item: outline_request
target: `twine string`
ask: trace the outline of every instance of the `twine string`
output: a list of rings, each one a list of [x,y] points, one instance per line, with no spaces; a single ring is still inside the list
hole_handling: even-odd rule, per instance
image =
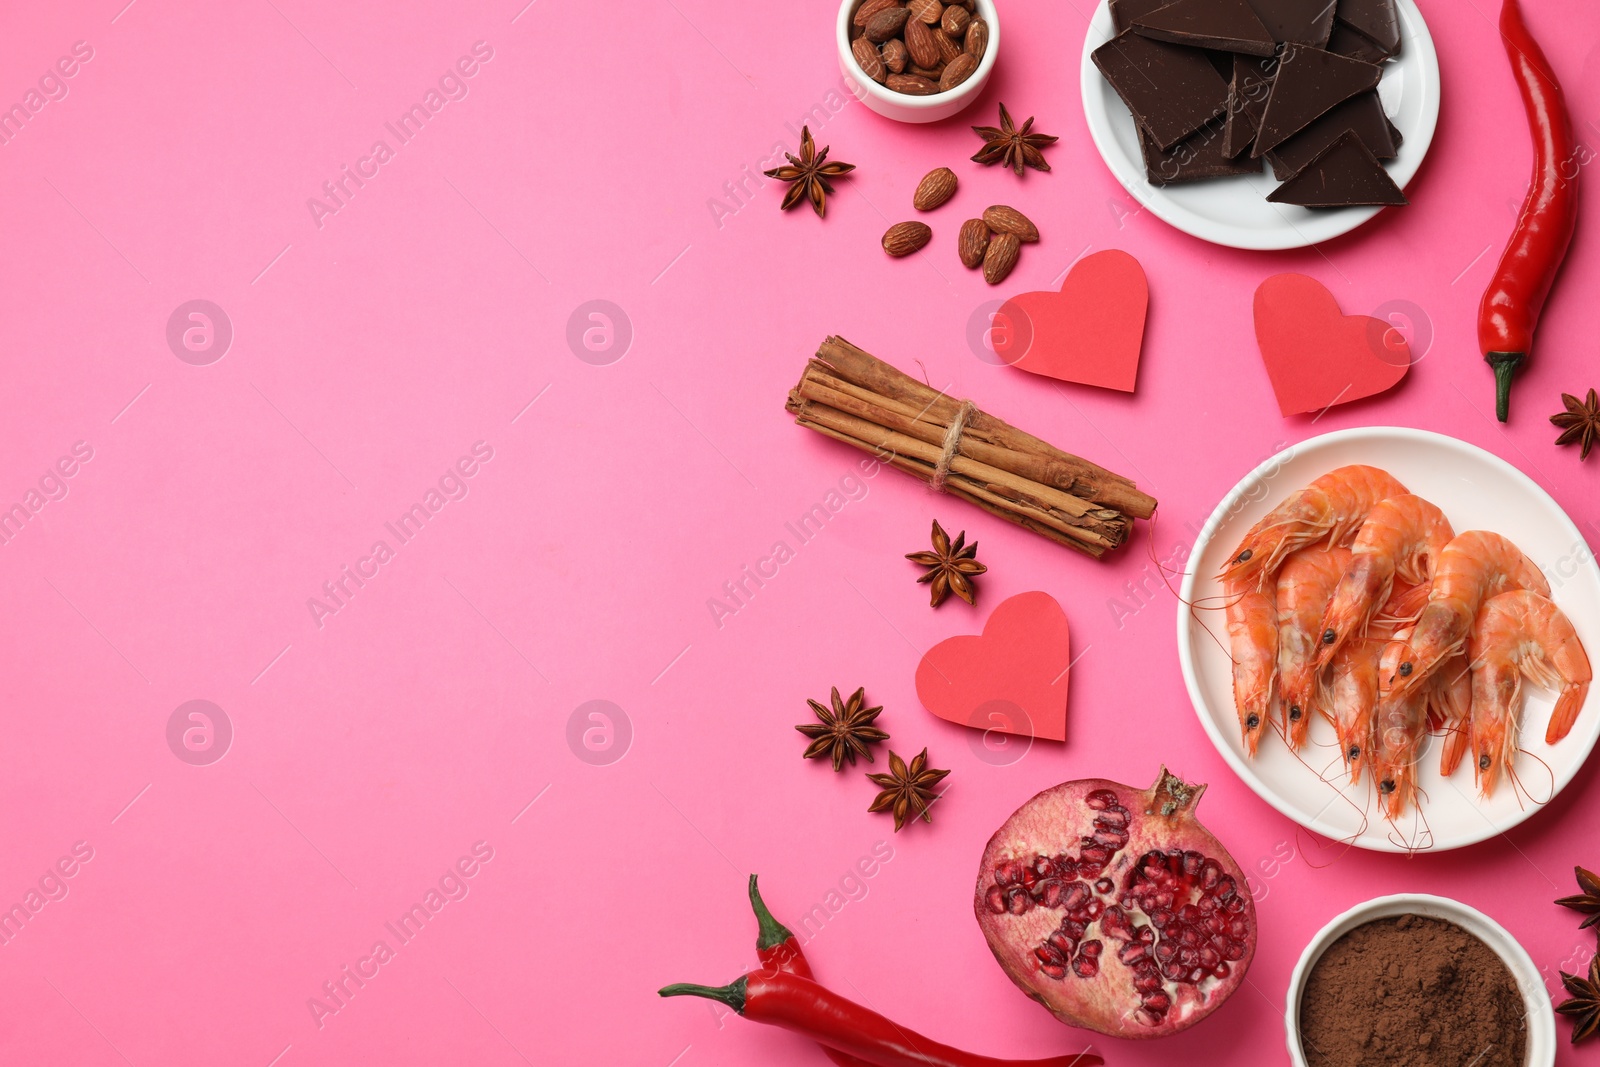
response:
[[[978,410],[970,400],[962,400],[955,417],[946,431],[942,444],[942,450],[931,479],[930,484],[935,492],[946,493],[946,482],[949,476],[951,463],[958,453],[960,441],[969,419]]]

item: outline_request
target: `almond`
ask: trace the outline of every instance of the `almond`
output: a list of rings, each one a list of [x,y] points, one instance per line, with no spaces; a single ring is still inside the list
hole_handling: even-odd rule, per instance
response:
[[[912,62],[921,67],[930,68],[938,64],[942,57],[935,39],[938,35],[926,24],[918,20],[910,20],[904,24],[904,38]]]
[[[892,225],[882,238],[882,244],[886,253],[897,258],[909,255],[921,249],[931,240],[932,232],[930,227],[920,222],[908,221]]]
[[[983,263],[991,234],[987,224],[981,219],[968,219],[960,228],[958,240],[958,253],[962,263],[969,269],[975,269]]]
[[[953,39],[962,39],[971,21],[971,14],[963,7],[953,4],[944,8],[940,22],[940,28],[949,37]]]
[[[907,66],[909,57],[903,40],[896,37],[884,43],[881,53],[882,59],[888,71],[895,74],[903,73]]]
[[[942,16],[943,6],[940,0],[910,0],[908,6],[911,10],[912,16],[918,20],[930,25],[938,24]]]
[[[938,168],[930,172],[922,178],[914,193],[913,205],[916,210],[925,212],[934,210],[949,201],[958,188],[958,180],[954,172],[948,168]]]
[[[856,39],[852,44],[852,52],[857,64],[866,76],[879,83],[883,83],[886,78],[886,69],[877,46],[864,36]]]
[[[997,285],[1005,279],[1016,265],[1020,254],[1020,241],[1014,233],[996,233],[989,242],[983,258],[983,271],[986,282],[991,285]]]
[[[884,10],[897,5],[898,0],[865,0],[856,10],[852,19],[853,24],[858,27],[865,27],[872,17]]]
[[[923,68],[913,64],[907,67],[907,73],[930,81],[937,84],[942,77],[945,65],[941,63],[932,68]]]
[[[880,43],[897,35],[906,24],[909,14],[908,8],[898,7],[887,8],[873,16],[866,25],[864,35],[869,41]]]
[[[964,42],[964,51],[975,58],[981,60],[986,51],[989,38],[989,29],[987,21],[981,17],[973,17],[969,23],[966,30]]]
[[[975,72],[979,61],[972,56],[963,52],[947,64],[939,82],[939,87],[941,92],[950,90],[961,84]]]
[[[932,36],[941,59],[944,63],[948,63],[963,54],[962,44],[941,32],[933,32]]]
[[[891,90],[909,95],[933,95],[939,91],[937,84],[924,77],[908,74],[889,75],[886,81],[887,87]]]
[[[1039,240],[1039,232],[1036,226],[1025,216],[1014,208],[1003,205],[996,205],[986,209],[983,214],[983,220],[995,233],[1007,233],[1017,236],[1022,243],[1033,243]]]

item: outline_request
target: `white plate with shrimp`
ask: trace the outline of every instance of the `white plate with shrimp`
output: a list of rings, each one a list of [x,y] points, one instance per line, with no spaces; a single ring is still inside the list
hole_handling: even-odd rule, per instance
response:
[[[1345,430],[1313,438],[1282,451],[1251,472],[1220,503],[1204,527],[1189,558],[1177,620],[1179,655],[1189,694],[1205,730],[1223,757],[1254,791],[1283,814],[1316,833],[1372,850],[1399,852],[1455,849],[1494,837],[1534,815],[1574,778],[1600,738],[1600,700],[1590,691],[1568,736],[1550,745],[1544,738],[1556,701],[1556,692],[1526,683],[1522,688],[1521,750],[1510,765],[1511,772],[1489,798],[1480,797],[1469,758],[1449,779],[1440,774],[1440,735],[1430,736],[1416,771],[1418,802],[1397,819],[1385,820],[1370,773],[1352,786],[1333,725],[1319,715],[1312,716],[1308,738],[1298,753],[1285,741],[1281,711],[1252,758],[1247,752],[1234,699],[1233,665],[1222,605],[1227,601],[1218,575],[1249,530],[1286,497],[1334,469],[1357,463],[1380,468],[1442,510],[1457,533],[1485,529],[1508,537],[1540,569],[1550,585],[1550,598],[1572,623],[1582,644],[1600,659],[1600,566],[1578,527],[1545,491],[1513,466],[1476,446],[1439,434],[1407,428],[1377,427]]]

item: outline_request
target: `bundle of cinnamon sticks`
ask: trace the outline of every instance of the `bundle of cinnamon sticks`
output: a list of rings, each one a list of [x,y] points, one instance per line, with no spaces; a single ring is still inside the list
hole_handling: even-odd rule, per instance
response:
[[[1158,501],[1137,489],[1132,481],[1053,446],[905,374],[841,338],[826,338],[785,403],[797,423],[875,455],[879,460],[1043,536],[1097,558],[1126,541],[1134,518],[1151,518]]]

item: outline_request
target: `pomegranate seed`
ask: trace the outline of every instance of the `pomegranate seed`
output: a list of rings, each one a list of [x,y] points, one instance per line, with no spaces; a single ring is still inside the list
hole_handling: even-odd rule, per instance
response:
[[[1172,1003],[1171,999],[1165,992],[1153,991],[1146,994],[1142,1000],[1142,1006],[1149,1011],[1160,1014],[1168,1010]]]
[[[1048,857],[1041,855],[1034,860],[1033,869],[1037,877],[1041,879],[1049,878],[1056,873],[1055,866],[1052,860]]]
[[[1078,921],[1065,921],[1059,929],[1075,942],[1080,941],[1086,932],[1086,924]]]
[[[1114,884],[1111,879],[1101,878],[1095,882],[1095,889],[1102,894],[1110,894],[1114,889]]]
[[[1035,949],[1034,954],[1041,964],[1048,965],[1061,966],[1066,963],[1066,957],[1052,945],[1045,943]]]
[[[1231,972],[1231,968],[1228,963],[1224,961],[1217,964],[1213,967],[1212,972],[1215,977],[1222,978],[1226,977]]]
[[[993,914],[1002,914],[1007,910],[1002,889],[997,885],[992,885],[987,890],[985,896],[986,905]]]
[[[1119,960],[1126,965],[1131,965],[1146,958],[1148,953],[1148,947],[1136,941],[1124,945],[1118,951],[1117,955]]]
[[[1063,853],[1057,855],[1054,860],[1054,867],[1059,876],[1070,879],[1076,872],[1076,864],[1067,854]]]
[[[1098,974],[1099,966],[1097,959],[1080,955],[1073,963],[1072,967],[1075,974],[1082,978],[1092,978]]]
[[[1146,993],[1160,989],[1162,985],[1162,979],[1158,971],[1137,974],[1133,984],[1136,991]]]
[[[1108,827],[1119,828],[1127,826],[1130,818],[1129,811],[1120,807],[1114,807],[1104,811],[1096,817],[1095,822],[1096,827]]]
[[[1018,915],[1024,914],[1033,907],[1033,902],[1026,890],[1019,886],[1013,886],[1008,890],[1007,903],[1007,909],[1011,914]]]
[[[1156,959],[1163,964],[1170,964],[1177,955],[1178,947],[1174,942],[1164,940],[1157,944],[1154,951]]]
[[[1183,856],[1183,870],[1186,875],[1192,878],[1198,875],[1201,871],[1205,858],[1202,854],[1192,850],[1187,850]]]
[[[1097,958],[1102,954],[1103,948],[1103,943],[1098,940],[1090,940],[1085,942],[1080,946],[1079,955],[1093,958]]]
[[[1186,973],[1184,969],[1174,962],[1166,965],[1162,971],[1163,977],[1170,981],[1182,981]]]
[[[1200,884],[1202,888],[1208,891],[1215,888],[1222,875],[1221,866],[1213,859],[1207,858],[1203,864],[1200,879]]]
[[[1199,931],[1193,927],[1183,927],[1178,937],[1180,944],[1192,948],[1198,947],[1202,939]]]
[[[1034,898],[1042,907],[1055,908],[1060,907],[1064,890],[1059,880],[1051,878],[1040,882],[1031,891]]]
[[[1206,971],[1202,968],[1196,967],[1191,971],[1187,977],[1187,981],[1193,984],[1198,984],[1204,979]]]
[[[1175,894],[1169,890],[1161,890],[1151,895],[1150,902],[1153,907],[1161,909],[1167,909],[1172,908],[1175,902]]]
[[[1248,925],[1242,920],[1234,920],[1230,927],[1229,932],[1234,940],[1242,942],[1247,938],[1249,931]]]
[[[1053,965],[1042,965],[1040,969],[1042,973],[1051,978],[1059,980],[1065,977],[1066,971],[1064,967]]]
[[[1063,959],[1071,957],[1076,950],[1077,942],[1060,930],[1056,930],[1047,939],[1048,943],[1061,953]]]
[[[1085,907],[1085,913],[1091,921],[1099,918],[1104,910],[1104,903],[1098,899],[1092,899]]]
[[[1203,916],[1199,908],[1192,904],[1186,904],[1178,910],[1177,914],[1180,920],[1187,924],[1198,924],[1201,920]]]
[[[1096,872],[1104,868],[1114,853],[1115,849],[1104,844],[1091,841],[1080,850],[1079,870],[1081,874],[1085,869]]]
[[[1245,943],[1239,942],[1230,942],[1223,954],[1228,961],[1237,961],[1244,958],[1246,951]]]
[[[1074,911],[1082,907],[1089,899],[1091,894],[1088,886],[1081,882],[1073,881],[1064,887],[1062,902],[1062,906],[1069,911]]]
[[[1119,850],[1127,844],[1129,837],[1127,831],[1114,828],[1096,829],[1092,839],[1097,843],[1115,850]]]
[[[1199,961],[1201,965],[1209,969],[1215,968],[1221,961],[1221,956],[1219,952],[1210,946],[1206,946],[1199,951]]]
[[[1021,865],[1015,861],[1006,861],[997,867],[995,873],[996,882],[1003,887],[1020,881],[1021,875]]]
[[[1240,896],[1234,896],[1232,899],[1228,900],[1224,906],[1223,910],[1230,915],[1235,915],[1242,914],[1246,909],[1247,905],[1245,899]]]
[[[1220,955],[1225,955],[1229,944],[1226,938],[1213,935],[1208,942],[1208,947]]]
[[[1225,931],[1227,926],[1227,922],[1224,916],[1217,914],[1212,914],[1205,920],[1205,928],[1213,934],[1219,934]]]
[[[1153,944],[1155,940],[1155,930],[1149,925],[1138,927],[1138,940],[1142,943],[1147,944]]]
[[[1031,866],[1022,869],[1020,883],[1024,888],[1031,889],[1040,880],[1039,876]]]
[[[1236,895],[1236,884],[1232,876],[1224,875],[1219,879],[1217,888],[1214,895],[1225,903]]]
[[[1164,908],[1155,908],[1148,913],[1152,923],[1156,929],[1164,931],[1172,922],[1174,918],[1173,912]]]
[[[1186,968],[1192,968],[1196,966],[1200,963],[1200,953],[1195,949],[1191,947],[1184,947],[1180,949],[1177,959],[1177,962]]]
[[[1104,913],[1102,921],[1102,930],[1107,936],[1122,940],[1132,940],[1136,936],[1126,913],[1120,907],[1110,906]]]
[[[1097,811],[1103,811],[1117,805],[1117,795],[1109,790],[1097,790],[1088,794],[1085,798],[1085,804],[1090,808]]]

